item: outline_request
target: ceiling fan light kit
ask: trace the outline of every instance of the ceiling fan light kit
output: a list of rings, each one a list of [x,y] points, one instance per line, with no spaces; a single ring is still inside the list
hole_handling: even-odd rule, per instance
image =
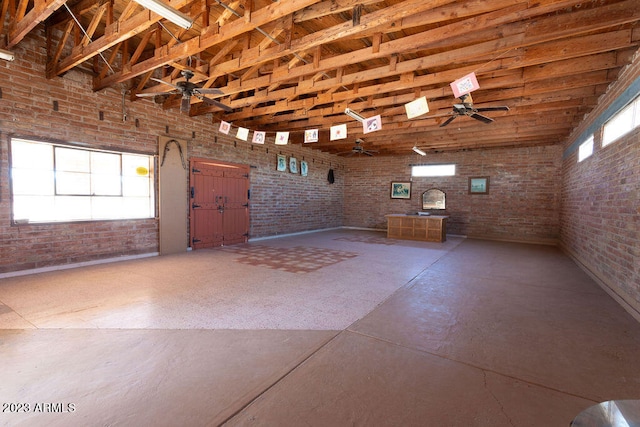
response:
[[[348,108],[346,108],[344,113],[355,120],[361,123],[365,121],[364,120],[366,119],[356,112]]]
[[[12,52],[2,49],[0,49],[0,59],[2,59],[8,61],[14,61],[15,57],[15,56]]]
[[[190,29],[194,22],[186,15],[158,0],[134,0],[135,2],[159,15],[184,29]]]

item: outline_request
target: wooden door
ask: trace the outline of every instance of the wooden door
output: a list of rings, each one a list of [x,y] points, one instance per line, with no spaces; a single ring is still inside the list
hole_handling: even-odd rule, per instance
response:
[[[247,171],[241,170],[224,170],[223,193],[224,193],[223,216],[223,244],[226,245],[246,242],[248,237],[248,178]]]
[[[226,245],[246,242],[248,238],[249,224],[248,200],[249,178],[248,174],[249,170],[248,166],[236,165],[197,159],[192,159],[190,168],[191,188],[190,222],[191,230],[191,248],[196,249]]]

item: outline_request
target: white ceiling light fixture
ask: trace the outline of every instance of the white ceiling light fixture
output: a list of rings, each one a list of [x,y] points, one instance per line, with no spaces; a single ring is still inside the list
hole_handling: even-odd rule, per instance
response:
[[[416,146],[415,145],[412,149],[413,151],[422,156],[426,156],[426,152],[422,150]]]
[[[158,0],[134,0],[135,2],[159,15],[177,25],[185,29],[189,29],[193,25],[193,21],[190,17]]]
[[[12,52],[2,49],[0,49],[0,59],[2,59],[8,61],[14,61],[15,57],[15,56]]]
[[[352,110],[348,108],[346,108],[344,112],[345,114],[354,119],[362,123],[362,122],[366,119],[359,114]]]

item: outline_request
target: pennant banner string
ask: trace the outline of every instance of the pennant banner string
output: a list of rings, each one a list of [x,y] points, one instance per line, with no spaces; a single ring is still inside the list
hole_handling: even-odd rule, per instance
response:
[[[509,52],[517,48],[513,47],[501,53],[487,62],[481,65],[477,68],[473,70],[474,73],[483,68],[484,67],[488,66],[488,65],[497,60],[501,57],[505,55]]]

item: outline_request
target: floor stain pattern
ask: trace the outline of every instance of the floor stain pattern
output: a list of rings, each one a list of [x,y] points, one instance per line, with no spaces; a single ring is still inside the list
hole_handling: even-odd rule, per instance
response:
[[[356,252],[351,252],[324,248],[304,247],[283,248],[260,245],[236,245],[227,247],[223,250],[241,255],[236,261],[242,264],[267,267],[273,269],[294,273],[308,273],[337,263],[358,256]]]
[[[334,240],[339,241],[344,241],[362,243],[371,244],[394,245],[397,243],[395,240],[384,237],[371,236],[363,235],[356,235],[352,236],[347,236],[335,238]]]

